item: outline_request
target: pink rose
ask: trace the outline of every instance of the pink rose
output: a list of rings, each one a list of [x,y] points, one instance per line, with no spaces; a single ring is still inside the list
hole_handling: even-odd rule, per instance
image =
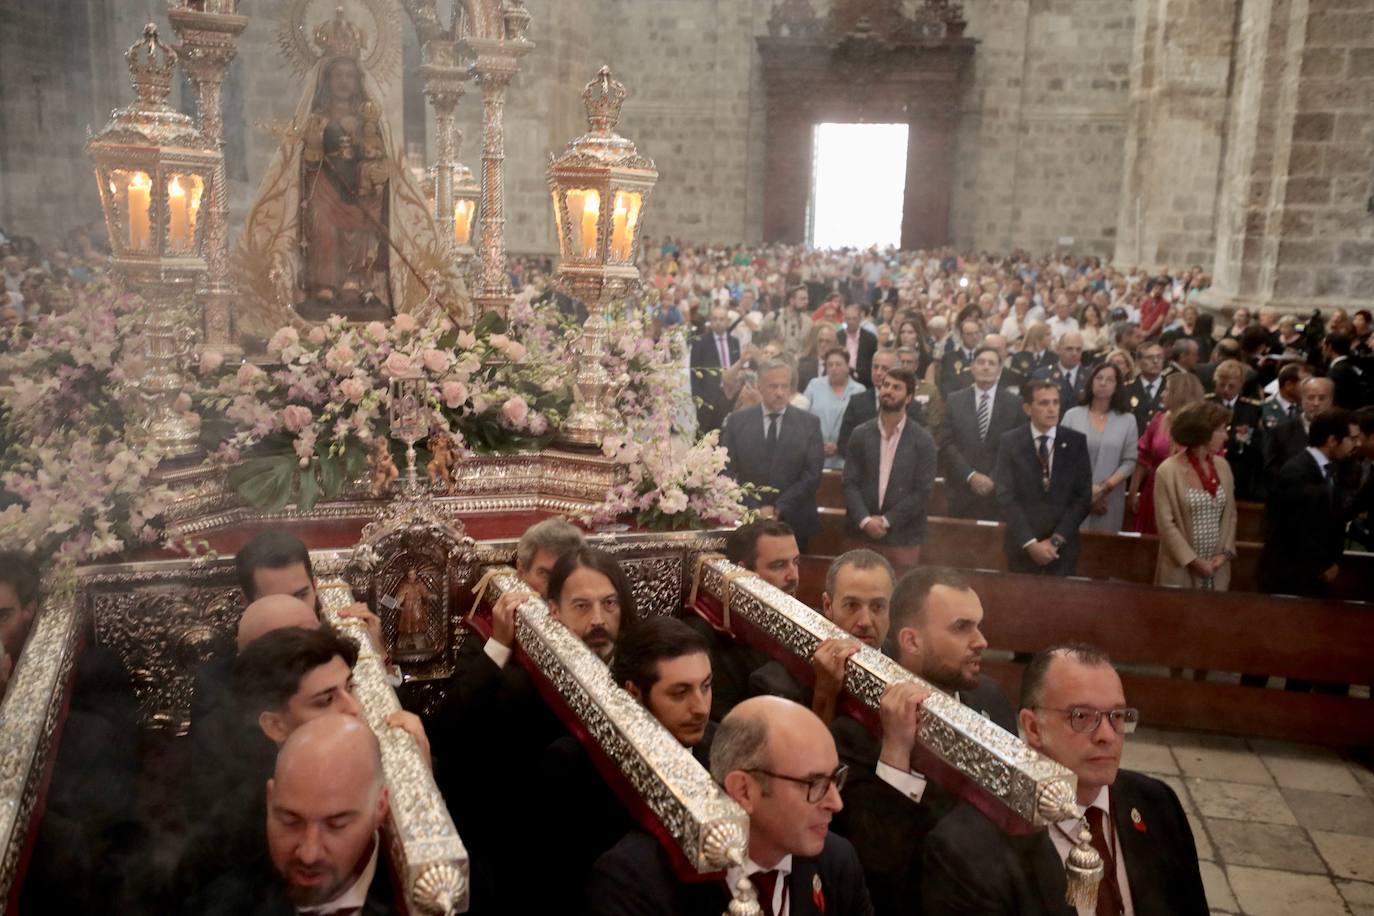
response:
[[[217,371],[222,365],[224,361],[223,354],[217,351],[211,350],[204,350],[201,354],[199,364],[199,370],[201,374],[209,374]]]
[[[422,354],[422,361],[427,370],[436,374],[441,374],[447,371],[452,362],[452,356],[446,352],[433,348],[426,348]]]
[[[387,358],[383,365],[383,370],[388,376],[396,377],[408,375],[411,371],[411,359],[407,354],[394,350]]]
[[[340,393],[350,402],[358,405],[368,390],[368,386],[362,380],[351,377],[341,382],[339,386]]]
[[[324,361],[327,368],[336,373],[345,373],[352,369],[356,356],[355,352],[345,344],[338,344],[326,352]]]
[[[235,376],[237,384],[245,387],[250,385],[264,373],[254,364],[245,362],[240,367]]]
[[[506,335],[500,334],[494,334],[489,339],[490,346],[498,350],[503,350],[510,345],[510,340]]]
[[[529,407],[525,400],[517,395],[506,401],[502,407],[502,412],[506,419],[516,425],[523,423],[529,412]]]
[[[518,362],[522,360],[527,353],[526,347],[518,342],[510,341],[504,348],[504,352],[509,359],[513,362]]]
[[[298,405],[289,405],[282,409],[281,416],[282,422],[286,429],[293,433],[298,433],[311,423],[313,419],[313,414],[309,408]]]
[[[471,349],[477,345],[477,339],[475,335],[469,331],[463,331],[458,334],[456,341],[458,347],[462,349]]]
[[[393,326],[396,331],[406,333],[416,330],[417,324],[413,316],[407,313],[401,313],[396,316],[393,322]]]
[[[365,334],[375,342],[380,343],[384,342],[387,337],[387,330],[384,324],[379,321],[373,321],[366,325],[365,330]]]
[[[327,333],[324,327],[320,326],[316,326],[311,328],[308,334],[308,340],[313,344],[317,346],[322,345],[327,340]]]
[[[288,326],[278,330],[269,341],[267,348],[269,353],[279,353],[288,347],[299,344],[299,335],[295,328]]]
[[[441,390],[445,405],[451,409],[457,409],[468,399],[468,391],[465,384],[455,381],[448,381],[443,383]]]

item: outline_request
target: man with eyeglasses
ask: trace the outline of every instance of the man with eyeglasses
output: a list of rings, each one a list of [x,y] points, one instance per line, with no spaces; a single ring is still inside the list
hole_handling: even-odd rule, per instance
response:
[[[758,892],[759,903],[766,916],[871,916],[874,912],[853,845],[828,830],[833,815],[843,807],[839,792],[847,772],[823,723],[807,708],[779,697],[764,696],[742,701],[718,727],[710,754],[712,778],[749,814],[748,859],[742,867],[729,868],[725,881],[684,882],[677,879],[667,854],[651,834],[636,829],[598,860],[586,890],[589,916],[719,916],[730,902],[730,889],[747,876]]]
[[[1123,914],[1139,916],[1187,916],[1209,913],[1191,830],[1176,794],[1160,780],[1119,768],[1126,735],[1134,731],[1140,714],[1126,704],[1122,683],[1105,652],[1085,644],[1063,644],[1034,655],[1024,672],[1019,722],[1027,744],[1073,771],[1077,779],[1077,802],[1085,815],[1049,825],[1048,829],[1017,836],[1007,834],[970,805],[962,804],[940,823],[927,840],[924,862],[923,905],[925,914],[1061,914],[1075,911],[1065,903],[1065,861],[1082,831],[1087,830],[1105,866],[1095,908],[1077,907],[1080,916]]]

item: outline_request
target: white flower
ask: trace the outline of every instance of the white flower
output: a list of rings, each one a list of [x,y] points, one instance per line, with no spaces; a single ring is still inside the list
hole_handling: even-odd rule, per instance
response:
[[[658,505],[660,510],[665,514],[676,514],[686,510],[688,506],[688,496],[676,487],[671,487],[662,492]]]
[[[269,341],[267,347],[269,353],[279,354],[288,347],[298,345],[299,341],[299,335],[295,328],[287,326],[278,330]]]

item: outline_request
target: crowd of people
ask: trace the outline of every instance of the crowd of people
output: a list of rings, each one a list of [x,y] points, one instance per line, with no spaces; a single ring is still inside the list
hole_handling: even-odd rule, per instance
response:
[[[56,246],[46,248],[30,237],[10,234],[0,227],[0,272],[3,276],[4,288],[0,292],[0,329],[8,329],[36,321],[42,314],[61,313],[70,308],[80,287],[103,275],[110,253],[102,247],[104,235],[88,230],[73,230]]]

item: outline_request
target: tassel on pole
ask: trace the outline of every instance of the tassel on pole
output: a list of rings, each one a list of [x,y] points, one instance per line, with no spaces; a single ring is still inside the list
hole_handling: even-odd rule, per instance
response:
[[[1096,906],[1099,886],[1104,874],[1104,867],[1101,857],[1091,844],[1091,833],[1085,829],[1080,832],[1078,842],[1066,859],[1066,902],[1069,906],[1092,909]]]

